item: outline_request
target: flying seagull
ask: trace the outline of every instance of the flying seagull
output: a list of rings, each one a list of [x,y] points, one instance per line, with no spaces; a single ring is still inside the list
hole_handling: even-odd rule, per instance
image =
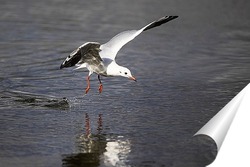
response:
[[[77,69],[83,68],[87,68],[89,72],[87,79],[87,86],[85,92],[87,94],[90,88],[90,78],[91,74],[96,73],[98,76],[99,84],[100,82],[99,89],[99,93],[101,93],[103,88],[100,76],[106,76],[104,77],[115,76],[120,76],[128,78],[132,80],[136,81],[136,77],[133,77],[129,69],[125,67],[121,66],[116,63],[115,58],[119,50],[127,43],[143,32],[150,29],[161,25],[174,19],[179,16],[166,16],[154,21],[149,24],[138,30],[131,30],[122,32],[115,36],[109,41],[106,43],[101,45],[100,43],[96,42],[89,42],[85,43],[72,52],[65,60],[61,65],[60,69],[67,67],[78,66]]]

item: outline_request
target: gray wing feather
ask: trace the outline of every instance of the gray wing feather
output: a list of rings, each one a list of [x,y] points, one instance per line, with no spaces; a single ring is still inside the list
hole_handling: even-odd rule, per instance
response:
[[[100,64],[102,61],[102,60],[99,54],[100,50],[100,44],[96,42],[89,42],[84,44],[72,52],[61,65],[60,69],[61,68],[67,67],[71,67],[75,65],[79,65],[85,63],[89,64],[90,65]]]

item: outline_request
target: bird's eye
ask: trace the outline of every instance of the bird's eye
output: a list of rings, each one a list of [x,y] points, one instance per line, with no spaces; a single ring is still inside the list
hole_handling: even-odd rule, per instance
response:
[[[125,75],[127,75],[127,72],[125,72]]]

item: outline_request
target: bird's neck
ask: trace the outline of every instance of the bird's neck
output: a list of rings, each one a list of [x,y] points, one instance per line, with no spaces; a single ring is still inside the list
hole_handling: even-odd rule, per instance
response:
[[[107,75],[110,76],[119,76],[120,74],[120,69],[123,67],[119,65],[114,61],[112,63],[111,62],[107,68]]]

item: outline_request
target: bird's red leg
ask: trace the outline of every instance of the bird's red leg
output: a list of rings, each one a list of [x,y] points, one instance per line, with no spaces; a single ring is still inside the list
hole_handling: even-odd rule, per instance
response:
[[[102,83],[100,77],[100,75],[98,75],[98,79],[100,84],[99,87],[99,93],[101,93],[103,88]]]
[[[87,76],[87,86],[85,90],[85,94],[87,94],[90,88],[90,76]]]

